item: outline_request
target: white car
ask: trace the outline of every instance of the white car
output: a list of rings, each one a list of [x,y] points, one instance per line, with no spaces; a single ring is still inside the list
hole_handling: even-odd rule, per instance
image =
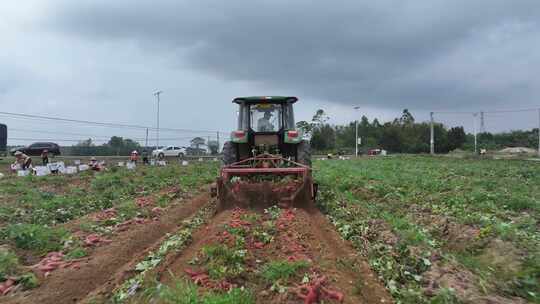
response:
[[[163,148],[157,149],[152,151],[152,156],[155,157],[159,158],[168,157],[182,157],[186,155],[186,149],[183,147],[172,146],[168,146]]]

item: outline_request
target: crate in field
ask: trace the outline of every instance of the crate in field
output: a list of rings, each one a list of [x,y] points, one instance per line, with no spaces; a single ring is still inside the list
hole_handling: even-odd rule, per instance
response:
[[[51,170],[49,170],[48,166],[35,166],[34,169],[36,176],[46,176],[50,174],[51,174]]]
[[[29,170],[18,170],[17,172],[17,176],[22,177],[28,176],[30,172]]]
[[[53,163],[49,163],[47,166],[47,167],[49,171],[54,173],[55,172],[64,173],[65,171],[65,166],[64,162],[55,162]]]

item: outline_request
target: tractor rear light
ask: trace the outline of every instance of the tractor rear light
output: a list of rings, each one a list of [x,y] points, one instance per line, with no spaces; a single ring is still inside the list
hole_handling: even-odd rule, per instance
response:
[[[245,137],[245,131],[239,130],[238,131],[234,131],[233,133],[234,137],[238,138],[242,138]]]
[[[297,138],[299,136],[299,132],[294,130],[292,131],[288,131],[288,137],[293,138]]]

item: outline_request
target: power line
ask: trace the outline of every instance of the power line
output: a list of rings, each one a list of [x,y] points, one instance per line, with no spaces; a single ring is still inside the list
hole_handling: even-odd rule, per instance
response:
[[[110,138],[110,136],[95,135],[78,133],[62,132],[53,131],[37,130],[22,129],[16,128],[10,128],[10,133],[11,131],[20,132],[36,133],[49,134],[66,135],[79,136],[84,136],[93,137]]]
[[[157,130],[157,128],[148,126],[129,124],[112,123],[108,122],[102,122],[83,120],[72,119],[56,117],[39,115],[26,114],[20,113],[6,112],[0,111],[1,115],[28,119],[58,121],[63,122],[84,124],[89,125],[93,125],[106,127],[119,128],[124,128],[144,130]],[[188,129],[168,128],[159,128],[162,130],[173,132],[196,133],[214,133],[217,131]]]
[[[523,109],[507,110],[498,110],[488,111],[484,111],[484,113],[506,113],[519,112],[523,112],[538,111],[539,108],[531,108],[527,109]]]
[[[75,142],[79,143],[89,139],[93,142],[98,142],[105,143],[109,142],[110,138],[111,137],[107,137],[103,139],[99,139],[95,136],[91,136],[83,139],[65,138],[34,138],[36,137],[29,138],[13,137],[9,137],[9,140],[14,141],[19,141],[42,142]],[[171,141],[190,140],[194,138],[191,136],[189,137],[163,138],[161,140]],[[145,142],[146,138],[126,137],[118,136],[126,140],[127,139],[138,142]],[[147,138],[150,140],[155,140],[155,138]]]
[[[433,113],[440,114],[467,114],[486,113],[504,113],[521,112],[525,112],[538,111],[539,108],[534,108],[516,109],[512,109],[484,111],[433,111]]]
[[[456,111],[434,111],[431,113],[438,114],[467,114],[471,115],[469,114],[473,114],[476,112],[472,112]]]
[[[92,139],[96,139],[100,138],[108,140],[113,136],[96,135],[76,133],[62,132],[51,131],[35,130],[21,129],[15,128],[11,128],[10,131],[21,132],[25,132],[43,134],[67,135],[76,136],[81,136],[86,137],[80,140]],[[185,136],[183,137],[172,137],[160,138],[163,140],[189,140],[195,138],[192,136]],[[114,135],[115,136],[133,140],[142,141],[146,140],[146,138],[135,137]],[[52,139],[56,141],[77,140],[75,139]],[[148,138],[148,140],[154,140],[157,138]],[[11,140],[16,138],[10,137]],[[28,140],[33,140],[32,138]]]
[[[10,137],[9,140],[27,141],[46,142],[80,142],[85,140],[77,139],[46,139],[28,138],[24,138]],[[107,140],[95,140],[98,141],[109,141]]]
[[[145,129],[149,127],[138,125],[120,124],[116,123],[100,122],[81,120],[63,118],[46,116],[17,113],[7,112],[1,112],[0,110],[0,114],[11,116],[22,117],[26,118],[41,119],[57,121],[62,121],[66,122],[86,124],[104,126],[115,127],[126,128]]]

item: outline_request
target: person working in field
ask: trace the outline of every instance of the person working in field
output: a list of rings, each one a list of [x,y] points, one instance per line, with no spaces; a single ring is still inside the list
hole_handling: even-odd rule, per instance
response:
[[[43,166],[47,166],[49,162],[48,154],[48,150],[46,149],[42,151],[41,156]]]
[[[130,161],[133,163],[137,163],[138,159],[139,159],[139,155],[137,151],[135,149],[133,152],[132,150],[130,157]]]
[[[148,151],[146,150],[147,149],[143,150],[142,154],[142,158],[143,164],[148,165],[149,163]]]
[[[90,163],[87,165],[89,166],[91,170],[97,171],[101,171],[102,169],[101,165],[98,163],[96,158],[95,157],[91,157]]]
[[[268,111],[267,110],[264,114],[264,116],[257,121],[257,127],[259,132],[270,132],[274,130],[274,125],[270,122],[271,116],[272,118],[272,113]]]
[[[32,160],[29,156],[25,154],[20,151],[16,151],[15,154],[14,153],[16,159],[15,160],[14,165],[18,165],[20,166],[22,170],[26,170],[32,167]]]

